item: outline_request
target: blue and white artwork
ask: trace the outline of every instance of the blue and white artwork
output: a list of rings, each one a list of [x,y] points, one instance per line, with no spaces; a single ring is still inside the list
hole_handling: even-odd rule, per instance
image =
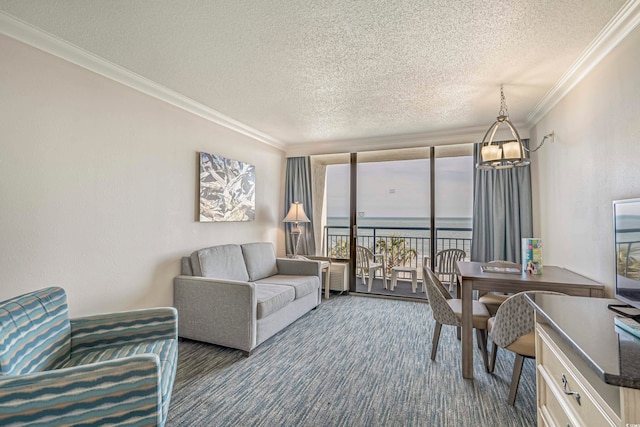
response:
[[[234,221],[251,221],[255,219],[255,167],[250,164],[216,155],[200,152],[200,197],[199,222]]]

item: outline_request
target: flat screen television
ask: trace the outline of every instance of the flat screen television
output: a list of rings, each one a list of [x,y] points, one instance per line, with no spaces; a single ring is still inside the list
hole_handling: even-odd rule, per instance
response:
[[[614,238],[615,242],[615,269],[616,273],[615,294],[616,298],[640,310],[640,198],[635,199],[613,201]]]

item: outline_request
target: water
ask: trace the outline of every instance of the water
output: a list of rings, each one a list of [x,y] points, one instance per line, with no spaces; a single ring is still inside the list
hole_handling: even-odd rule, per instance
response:
[[[359,235],[369,235],[373,232],[364,227],[370,227],[380,229],[388,235],[393,234],[406,237],[420,237],[425,238],[429,237],[430,218],[426,217],[370,217],[362,216],[357,218],[357,222],[359,229]],[[441,217],[436,219],[436,228],[438,233],[438,237],[455,238],[462,238],[471,239],[472,218],[466,217]],[[349,217],[327,217],[327,227],[348,227],[349,223]],[[330,234],[339,235],[348,235],[348,229],[330,229]],[[385,231],[385,227],[402,228],[423,228],[426,230],[391,230]]]

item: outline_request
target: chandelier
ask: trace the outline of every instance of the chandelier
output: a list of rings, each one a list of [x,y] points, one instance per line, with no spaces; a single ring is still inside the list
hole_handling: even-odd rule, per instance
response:
[[[509,119],[509,115],[502,84],[500,90],[500,108],[497,119],[490,127],[485,134],[482,143],[480,155],[481,161],[476,164],[476,168],[484,170],[499,169],[503,169],[526,166],[530,164],[529,153],[534,152],[541,148],[547,138],[553,139],[554,133],[552,132],[544,137],[539,146],[534,149],[530,150],[524,146],[518,132]],[[494,142],[494,137],[499,127],[504,124],[509,128],[514,140],[503,142]]]

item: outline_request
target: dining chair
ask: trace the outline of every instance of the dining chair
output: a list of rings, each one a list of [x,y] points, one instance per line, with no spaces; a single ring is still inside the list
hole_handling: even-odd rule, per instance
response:
[[[431,269],[438,277],[446,276],[449,283],[449,291],[451,291],[455,283],[456,277],[457,277],[456,262],[463,260],[466,256],[466,251],[459,249],[444,249],[436,253],[435,264],[431,265],[430,257],[425,255],[423,265],[426,267]]]
[[[491,293],[480,294],[478,300],[486,305],[487,308],[492,316],[495,315],[500,305],[507,299],[512,295],[507,294],[498,293],[489,292]],[[503,267],[511,267],[520,269],[521,265],[517,263],[509,261],[499,260],[493,260],[486,263],[489,265],[493,265]]]
[[[365,247],[358,245],[356,248],[356,270],[360,272],[360,275],[364,285],[365,281],[365,273],[368,278],[368,292],[371,292],[373,281],[375,277],[375,270],[382,270],[383,285],[385,289],[387,289],[386,266],[386,257],[382,254],[374,254],[372,251]],[[380,262],[376,262],[379,258]]]
[[[534,310],[524,297],[526,293],[540,293],[565,295],[561,293],[548,291],[526,291],[512,295],[501,304],[494,317],[490,318],[487,325],[492,342],[492,348],[489,361],[488,372],[494,371],[497,352],[499,347],[506,349],[515,353],[515,357],[511,383],[507,400],[509,405],[514,405],[523,365],[525,358],[535,358],[535,325]]]
[[[462,311],[462,300],[458,299],[453,299],[447,290],[442,284],[436,275],[430,269],[423,266],[423,277],[429,302],[435,322],[432,345],[431,360],[435,360],[442,325],[448,325],[457,327],[461,327]],[[486,371],[488,371],[487,338],[487,324],[490,314],[484,305],[478,301],[472,301],[473,317],[472,324],[476,331],[477,339],[484,362]]]

